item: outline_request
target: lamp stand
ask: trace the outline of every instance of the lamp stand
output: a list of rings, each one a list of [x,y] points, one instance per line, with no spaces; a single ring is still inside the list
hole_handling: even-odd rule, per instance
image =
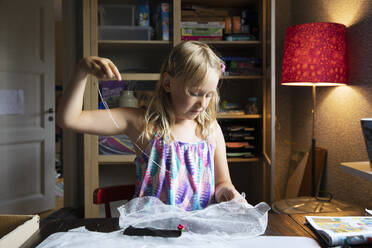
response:
[[[315,119],[316,101],[316,86],[317,85],[313,84],[312,89],[313,106],[312,107],[312,144],[311,148],[312,156],[311,171],[312,189],[312,196],[318,196],[316,195],[315,176],[315,169],[316,149],[315,130]]]

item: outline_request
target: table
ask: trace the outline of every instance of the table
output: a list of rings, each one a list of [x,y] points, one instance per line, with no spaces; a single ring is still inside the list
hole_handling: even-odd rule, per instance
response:
[[[369,181],[372,181],[372,169],[370,165],[369,161],[363,161],[361,162],[342,162],[340,167],[342,170],[355,176],[357,176]]]
[[[118,218],[100,218],[96,219],[71,219],[59,221],[52,222],[47,224],[43,227],[25,243],[22,247],[25,248],[34,247],[41,243],[42,241],[50,235],[57,232],[65,232],[72,228],[76,228],[81,226],[85,226],[88,230],[92,231],[107,232],[111,232],[120,229],[118,222]],[[288,215],[279,214],[273,213],[269,213],[268,218],[268,225],[266,231],[264,235],[271,236],[301,236],[305,237],[314,238],[313,236],[292,218]]]

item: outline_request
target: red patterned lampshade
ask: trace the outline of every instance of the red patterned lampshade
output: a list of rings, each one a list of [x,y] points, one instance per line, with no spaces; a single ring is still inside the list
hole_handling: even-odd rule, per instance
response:
[[[323,86],[335,86],[348,84],[346,49],[346,29],[345,25],[334,23],[322,23],[309,23],[297,25],[289,27],[286,31],[281,83],[282,85]]]

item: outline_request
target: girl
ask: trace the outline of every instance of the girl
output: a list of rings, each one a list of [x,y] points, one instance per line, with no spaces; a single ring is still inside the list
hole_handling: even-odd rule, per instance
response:
[[[240,195],[231,183],[226,157],[225,142],[221,129],[216,120],[218,99],[217,86],[222,73],[223,63],[206,44],[194,41],[180,43],[172,50],[162,65],[160,78],[154,96],[149,105],[147,111],[139,108],[120,107],[110,110],[114,121],[110,117],[109,112],[105,110],[82,110],[84,91],[88,75],[91,74],[102,80],[122,79],[117,67],[108,59],[97,57],[84,57],[78,65],[73,77],[62,98],[60,110],[57,117],[58,123],[61,127],[81,132],[100,135],[107,135],[126,134],[135,146],[137,153],[136,164],[137,180],[135,197],[150,196],[156,196],[167,204],[175,204],[187,210],[194,210],[201,209],[215,201],[219,202],[230,200]]]

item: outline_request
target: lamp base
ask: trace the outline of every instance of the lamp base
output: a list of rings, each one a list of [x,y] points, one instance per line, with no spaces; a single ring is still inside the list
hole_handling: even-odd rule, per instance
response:
[[[352,210],[356,210],[360,208],[351,204],[336,200],[332,199],[333,200],[322,200],[318,198],[312,197],[307,197],[299,197],[295,198],[285,199],[272,203],[272,210],[277,213],[282,214],[288,214],[311,213],[334,212],[338,212]]]

